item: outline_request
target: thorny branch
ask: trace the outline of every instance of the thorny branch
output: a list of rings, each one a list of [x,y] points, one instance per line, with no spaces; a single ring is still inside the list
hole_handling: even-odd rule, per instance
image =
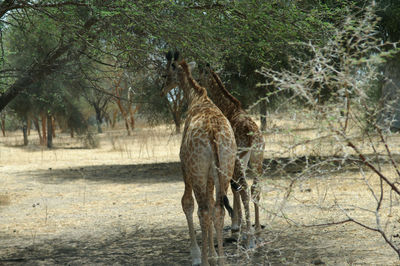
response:
[[[398,213],[394,211],[392,196],[400,197],[400,188],[398,182],[393,179],[391,172],[385,173],[389,170],[393,171],[397,181],[400,177],[400,171],[384,132],[378,125],[376,121],[372,121],[372,128],[366,130],[365,123],[379,111],[375,105],[370,109],[371,104],[367,92],[373,82],[379,78],[379,66],[390,53],[382,47],[389,45],[379,43],[376,38],[376,17],[371,8],[357,18],[349,18],[342,30],[338,31],[336,37],[330,41],[323,47],[318,47],[310,43],[304,44],[313,56],[310,60],[298,59],[292,59],[292,70],[279,71],[263,68],[258,72],[266,77],[266,82],[263,86],[274,85],[280,91],[289,91],[298,99],[314,111],[315,119],[320,125],[316,139],[326,138],[334,139],[340,147],[344,163],[355,154],[358,158],[357,166],[370,196],[374,199],[373,207],[354,204],[349,206],[375,218],[375,225],[370,225],[357,218],[357,213],[349,213],[335,201],[335,205],[347,216],[343,220],[304,226],[313,227],[332,226],[351,222],[371,231],[379,233],[400,259],[400,249],[392,240],[389,224],[392,230],[396,230],[395,225],[399,220]],[[301,181],[319,170],[314,161],[312,166],[307,165],[297,176],[296,180]],[[376,185],[366,177],[365,168],[379,178]],[[381,165],[382,151],[394,170],[385,168]],[[321,103],[321,93],[324,89],[330,93],[331,100]],[[372,156],[376,161],[376,165],[364,151],[364,143],[372,151]],[[314,139],[303,142],[298,142],[290,146],[312,145]],[[286,195],[282,197],[287,200],[293,189],[293,181],[288,186]],[[378,135],[371,135],[369,130],[374,130]],[[387,220],[382,228],[382,222]],[[391,189],[385,190],[386,185]]]
[[[399,178],[400,176],[400,172],[396,162],[394,160],[390,150],[387,143],[384,138],[383,133],[382,135],[382,130],[378,127],[376,127],[377,130],[381,139],[381,141],[384,145],[387,153],[390,159],[392,165],[395,169],[398,176]]]
[[[382,179],[399,195],[400,195],[400,190],[396,187],[397,186],[393,183],[384,175],[379,170],[375,168],[375,166],[370,163],[354,144],[350,141],[347,142],[348,146],[352,148],[358,155],[364,164],[368,167],[374,172]]]

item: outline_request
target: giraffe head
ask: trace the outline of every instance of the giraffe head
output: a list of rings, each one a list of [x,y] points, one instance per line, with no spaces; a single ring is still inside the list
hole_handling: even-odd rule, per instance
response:
[[[201,85],[209,89],[211,99],[222,109],[224,110],[230,106],[227,102],[234,104],[234,106],[241,108],[241,104],[226,88],[221,80],[219,76],[211,67],[208,62],[205,67],[199,67],[199,81]]]
[[[187,82],[184,71],[181,65],[183,61],[179,61],[179,52],[175,52],[173,55],[171,51],[169,51],[166,55],[167,63],[165,72],[163,76],[165,79],[161,95],[166,95],[170,90],[178,86],[183,86],[186,84],[181,84]],[[187,64],[189,68],[189,71],[192,71],[195,66],[195,62],[192,62]]]
[[[213,81],[212,75],[211,72],[211,67],[209,63],[208,63],[204,66],[202,65],[201,67],[200,64],[198,68],[199,70],[199,83],[203,86],[207,88],[209,88]]]

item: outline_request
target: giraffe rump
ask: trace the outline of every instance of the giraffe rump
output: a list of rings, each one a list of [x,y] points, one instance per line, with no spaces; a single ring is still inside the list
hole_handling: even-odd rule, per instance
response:
[[[215,183],[217,192],[217,194],[221,198],[217,198],[217,202],[219,202],[220,203],[222,208],[225,207],[228,212],[230,217],[234,216],[233,215],[233,209],[230,205],[229,200],[224,190],[223,175],[220,170],[219,151],[217,143],[217,139],[215,138],[215,134],[212,130],[210,137],[211,144],[214,155],[215,161],[216,172],[217,176],[218,176],[216,180],[219,183]]]

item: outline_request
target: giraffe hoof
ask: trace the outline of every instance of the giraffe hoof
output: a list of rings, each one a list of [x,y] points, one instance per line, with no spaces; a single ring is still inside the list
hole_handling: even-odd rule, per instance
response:
[[[256,246],[254,238],[251,238],[248,245],[248,249],[254,249]]]
[[[257,239],[254,236],[254,235],[243,234],[241,238],[241,240],[245,249],[249,250],[253,250],[255,249],[257,245],[256,244]]]
[[[232,241],[230,242],[238,242],[240,237],[240,235],[239,231],[236,232],[232,231],[231,234],[230,238],[228,238],[234,240]]]
[[[236,243],[238,239],[234,237],[228,237],[230,238],[226,238],[224,241],[224,243]]]
[[[265,229],[266,226],[264,225],[260,225],[261,230],[262,229]],[[254,224],[251,226],[256,227],[256,225]]]
[[[194,260],[193,258],[192,265],[193,266],[200,266],[201,264],[201,259],[199,258],[195,258]]]
[[[222,229],[226,232],[231,230],[231,226],[225,226],[225,227]]]

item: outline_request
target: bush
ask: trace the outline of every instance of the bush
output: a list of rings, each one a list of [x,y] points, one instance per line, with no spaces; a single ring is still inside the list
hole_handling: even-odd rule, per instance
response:
[[[85,148],[89,149],[93,149],[101,147],[100,146],[100,142],[99,138],[97,134],[89,130],[85,134],[80,136],[80,140]]]

